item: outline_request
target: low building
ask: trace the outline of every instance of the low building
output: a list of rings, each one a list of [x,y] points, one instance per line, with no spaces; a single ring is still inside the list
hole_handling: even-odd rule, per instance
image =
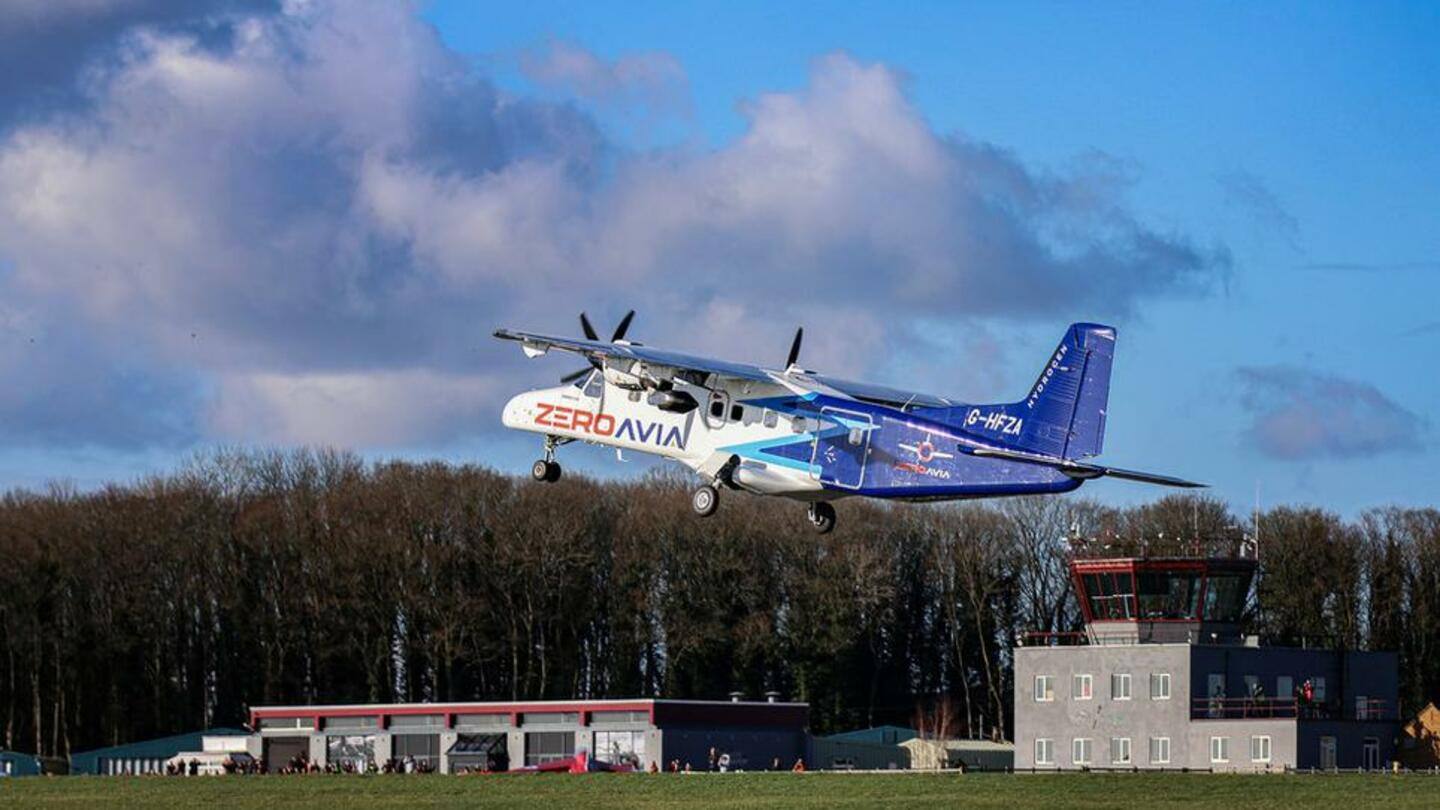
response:
[[[471,770],[504,770],[543,766],[584,752],[598,761],[641,769],[677,767],[708,770],[712,747],[732,770],[765,770],[777,764],[786,770],[806,753],[808,705],[803,703],[639,699],[614,700],[254,707],[248,752],[272,772],[297,763],[362,771],[392,762],[421,770],[453,773]]]
[[[1380,769],[1394,758],[1393,741],[1397,729],[1398,659],[1394,653],[1261,646],[1256,638],[1241,636],[1239,622],[1255,569],[1253,559],[1100,559],[1071,561],[1071,575],[1085,621],[1084,634],[1031,637],[1015,649],[1015,764],[1018,769],[1177,769],[1235,771],[1353,768]]]
[[[43,771],[41,760],[32,755],[19,752],[0,750],[0,777],[12,777],[40,775]]]
[[[205,736],[247,736],[250,731],[234,728],[216,728],[97,749],[73,754],[70,758],[70,772],[74,774],[107,775],[164,774],[166,762],[181,752],[201,750]]]
[[[963,769],[969,771],[1008,771],[1014,767],[1014,745],[1010,743],[968,739],[952,739],[938,740],[915,737],[901,743],[900,747],[908,752],[911,768],[917,770]]]

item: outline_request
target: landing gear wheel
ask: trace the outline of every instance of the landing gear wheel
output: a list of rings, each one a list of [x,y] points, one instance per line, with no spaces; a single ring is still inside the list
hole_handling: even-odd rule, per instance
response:
[[[559,480],[561,476],[561,469],[559,464],[553,461],[541,460],[537,460],[532,466],[532,478],[538,482],[552,483]]]
[[[719,492],[714,486],[704,485],[699,487],[692,492],[692,507],[698,516],[705,517],[712,515],[717,510],[719,501]]]
[[[813,527],[818,534],[825,534],[830,532],[834,529],[836,522],[836,513],[834,507],[827,502],[819,501],[810,504],[808,518]]]

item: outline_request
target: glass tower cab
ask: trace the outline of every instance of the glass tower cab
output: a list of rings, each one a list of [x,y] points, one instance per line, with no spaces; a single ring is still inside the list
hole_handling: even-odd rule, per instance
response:
[[[1170,643],[1241,644],[1240,625],[1256,567],[1254,559],[1234,558],[1108,558],[1071,560],[1070,572],[1085,622],[1089,643]]]

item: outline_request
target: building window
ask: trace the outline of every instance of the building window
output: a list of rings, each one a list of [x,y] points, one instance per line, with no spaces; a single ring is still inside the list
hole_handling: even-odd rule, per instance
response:
[[[525,736],[525,766],[536,766],[573,757],[575,753],[575,734],[571,732],[527,732]]]
[[[1089,700],[1093,698],[1093,677],[1089,674],[1077,674],[1073,676],[1072,687],[1072,695],[1074,700]]]
[[[402,772],[411,773],[431,773],[439,770],[439,734],[394,734],[392,738],[392,758],[397,761]]]
[[[509,727],[511,723],[510,715],[505,713],[487,713],[483,714],[474,713],[470,714],[457,714],[454,718],[454,727],[459,728],[498,728]]]
[[[367,716],[345,716],[329,717],[325,719],[324,726],[327,730],[368,730],[378,728],[378,717],[373,715]]]
[[[645,755],[645,733],[640,731],[596,731],[594,735],[594,751],[595,759],[613,764],[627,764],[637,768],[642,768]]]
[[[1210,737],[1210,759],[1212,763],[1224,763],[1229,761],[1229,737]]]
[[[1034,681],[1034,697],[1037,702],[1048,702],[1054,700],[1053,676],[1043,675],[1036,675]]]
[[[649,724],[649,712],[644,710],[603,710],[590,712],[589,725],[594,726],[609,724],[632,724],[636,723]]]
[[[444,724],[444,716],[437,714],[431,715],[392,715],[389,719],[388,727],[392,729],[443,728]]]
[[[305,717],[260,717],[259,722],[260,730],[285,729],[308,729],[313,727],[313,719]]]
[[[1168,700],[1171,696],[1171,675],[1168,673],[1152,673],[1150,677],[1150,696],[1152,700]]]
[[[1170,761],[1170,738],[1166,737],[1152,737],[1149,741],[1149,756],[1151,764],[1168,764]]]
[[[1267,763],[1271,761],[1271,737],[1267,735],[1260,735],[1250,737],[1250,754],[1252,762],[1263,763]]]
[[[343,771],[357,773],[365,773],[374,759],[375,734],[368,735],[334,735],[326,737],[326,765],[336,765]]]
[[[1131,700],[1131,675],[1127,673],[1112,674],[1111,681],[1111,690],[1112,700]]]
[[[1050,765],[1054,763],[1053,754],[1053,739],[1035,739],[1034,752],[1034,760],[1036,765]]]
[[[1131,742],[1130,738],[1111,738],[1111,764],[1122,765],[1131,764]]]
[[[522,715],[522,725],[574,725],[579,723],[579,716],[577,712],[527,712]]]
[[[1072,762],[1076,765],[1087,765],[1091,762],[1092,750],[1092,740],[1088,738],[1075,738],[1072,742]]]

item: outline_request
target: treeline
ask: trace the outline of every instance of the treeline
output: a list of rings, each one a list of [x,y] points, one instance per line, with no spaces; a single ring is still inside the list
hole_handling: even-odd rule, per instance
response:
[[[642,696],[723,698],[731,691],[809,701],[817,733],[884,722],[909,723],[920,708],[948,700],[961,734],[1009,734],[1012,644],[1021,632],[1076,630],[1079,617],[1065,570],[1071,533],[1100,538],[1103,553],[1233,553],[1253,524],[1214,499],[1177,497],[1122,511],[1070,496],[930,506],[845,502],[834,534],[813,535],[797,504],[727,492],[718,515],[701,521],[691,514],[683,477],[655,475],[639,482],[603,483],[569,477],[555,485],[535,484],[479,467],[397,463],[370,465],[344,452],[218,453],[171,475],[94,492],[13,492],[0,499],[0,705],[4,747],[51,755],[204,727],[244,723],[249,705]],[[1380,509],[1349,523],[1319,509],[1281,507],[1258,516],[1263,571],[1246,620],[1269,641],[1401,650],[1405,711],[1440,696],[1440,510]]]

